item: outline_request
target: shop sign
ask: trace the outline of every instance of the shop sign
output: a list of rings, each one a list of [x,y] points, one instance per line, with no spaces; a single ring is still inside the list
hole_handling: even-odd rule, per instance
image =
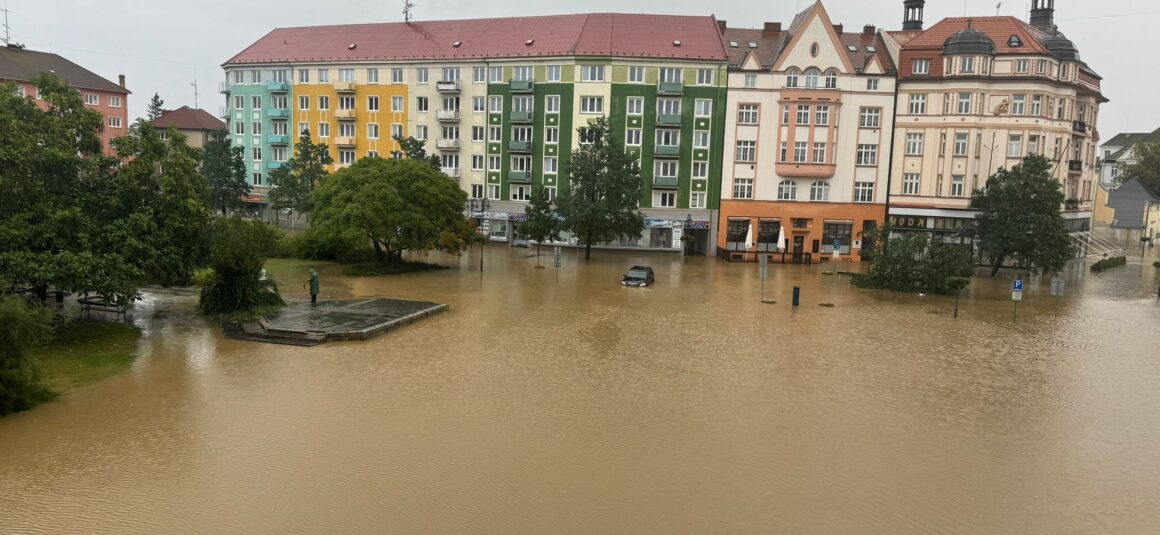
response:
[[[513,221],[526,221],[528,216],[524,213],[512,213],[509,218]]]
[[[694,221],[688,222],[687,220],[684,226],[687,229],[702,229],[706,230],[710,228],[710,221]]]
[[[645,226],[651,228],[671,228],[674,226],[674,222],[670,220],[650,219],[645,219]]]
[[[891,228],[912,229],[927,229],[927,217],[912,216],[893,215],[889,217],[889,224]]]

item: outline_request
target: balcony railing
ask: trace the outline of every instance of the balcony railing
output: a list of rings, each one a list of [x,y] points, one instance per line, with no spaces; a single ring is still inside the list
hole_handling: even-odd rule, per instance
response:
[[[531,179],[531,173],[528,171],[509,171],[508,176],[508,181],[512,183],[530,183]]]
[[[281,168],[284,166],[284,162],[278,161],[269,161],[265,164],[268,170],[276,170]]]
[[[509,151],[514,152],[531,152],[533,149],[533,141],[510,141],[509,144]]]
[[[355,82],[347,82],[339,81],[333,83],[336,92],[341,93],[346,93],[355,92]]]
[[[458,150],[460,147],[460,140],[456,139],[443,139],[441,138],[436,140],[436,148],[446,150]]]
[[[335,145],[341,147],[354,147],[356,142],[354,137],[342,136],[334,137],[335,141]]]
[[[355,110],[344,110],[340,109],[340,110],[335,111],[335,115],[336,119],[343,120],[354,120],[357,118],[357,114]]]
[[[457,110],[438,110],[436,114],[437,120],[442,121],[460,121],[460,112]]]
[[[1087,133],[1087,126],[1085,122],[1081,121],[1073,121],[1072,127],[1074,132],[1081,133]]]
[[[673,145],[659,145],[655,147],[654,155],[660,157],[679,157],[680,153],[680,147]]]
[[[533,121],[533,113],[529,111],[513,111],[509,113],[509,121],[515,123],[529,123]]]
[[[282,82],[267,82],[266,87],[267,91],[272,92],[287,92],[289,89],[289,84]]]
[[[229,118],[230,116],[229,108],[227,107],[219,107],[219,111],[218,116],[220,118]]]
[[[267,134],[265,139],[268,144],[275,145],[287,145],[289,142],[289,135]]]
[[[450,177],[456,178],[460,176],[460,169],[456,167],[455,168],[449,167],[442,167],[441,170],[443,173]]]
[[[284,119],[289,117],[289,110],[284,108],[267,108],[266,115],[271,118],[279,118]]]
[[[684,84],[681,82],[658,82],[657,89],[658,94],[677,95],[683,94],[683,90]]]
[[[653,186],[656,188],[674,188],[678,187],[678,177],[654,177]]]
[[[531,92],[534,90],[534,82],[525,80],[511,80],[509,84],[509,90],[512,92],[518,92],[522,93]]]
[[[460,81],[439,81],[435,83],[437,91],[442,92],[460,92]]]
[[[658,126],[681,126],[681,115],[677,114],[658,114],[656,122]]]
[[[1082,172],[1083,168],[1083,164],[1081,160],[1069,160],[1068,164],[1068,168],[1069,172],[1076,173]]]
[[[226,81],[220,81],[219,84],[219,92],[227,94],[231,92],[232,87],[230,82]]]

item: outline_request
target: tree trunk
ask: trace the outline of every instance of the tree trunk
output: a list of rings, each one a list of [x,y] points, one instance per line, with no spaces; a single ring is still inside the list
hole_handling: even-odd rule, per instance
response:
[[[536,260],[536,264],[540,266],[540,261],[541,243],[540,241],[537,241]]]
[[[381,244],[380,244],[379,240],[372,238],[372,243],[377,257],[380,262],[385,263],[384,255]]]
[[[1004,258],[1005,257],[1001,255],[996,258],[991,274],[992,277],[996,277],[998,272],[1001,268]]]

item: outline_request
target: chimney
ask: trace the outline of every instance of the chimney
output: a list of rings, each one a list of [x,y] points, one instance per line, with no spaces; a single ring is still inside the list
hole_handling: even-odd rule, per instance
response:
[[[119,74],[119,84],[122,89],[126,88],[126,79],[125,75],[121,74],[120,76]]]
[[[1030,13],[1030,25],[1050,35],[1054,30],[1054,0],[1032,0],[1032,7]]]
[[[726,20],[717,20],[717,25],[720,32],[725,32],[727,28],[727,24]]]
[[[765,22],[763,27],[763,31],[768,32],[781,32],[781,22]]]
[[[843,33],[844,27],[842,24],[834,24],[833,27],[835,31],[839,35]]]
[[[921,31],[923,28],[923,13],[925,0],[905,0],[904,5],[904,19],[902,27],[903,31]]]
[[[876,27],[873,25],[865,25],[863,29],[863,35],[867,36],[871,36],[875,35],[876,31]]]

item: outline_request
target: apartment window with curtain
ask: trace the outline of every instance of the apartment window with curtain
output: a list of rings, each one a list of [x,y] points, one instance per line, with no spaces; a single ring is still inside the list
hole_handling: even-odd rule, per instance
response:
[[[802,163],[806,162],[807,154],[807,142],[794,142],[794,156],[793,161],[797,163]]]
[[[808,125],[810,116],[810,105],[798,105],[797,110],[796,125]]]
[[[1018,158],[1022,156],[1022,135],[1010,135],[1009,139],[1007,155],[1008,158]]]
[[[881,116],[881,108],[861,108],[860,112],[859,125],[862,128],[879,128]]]
[[[878,146],[875,144],[859,144],[858,146],[856,158],[856,165],[861,166],[872,166],[877,165],[877,150]]]
[[[736,144],[736,156],[735,158],[737,162],[755,162],[756,141],[744,140],[739,140]]]
[[[738,125],[754,125],[758,124],[758,104],[739,104],[738,109]]]
[[[956,156],[966,156],[968,151],[968,133],[955,133],[953,155]]]

